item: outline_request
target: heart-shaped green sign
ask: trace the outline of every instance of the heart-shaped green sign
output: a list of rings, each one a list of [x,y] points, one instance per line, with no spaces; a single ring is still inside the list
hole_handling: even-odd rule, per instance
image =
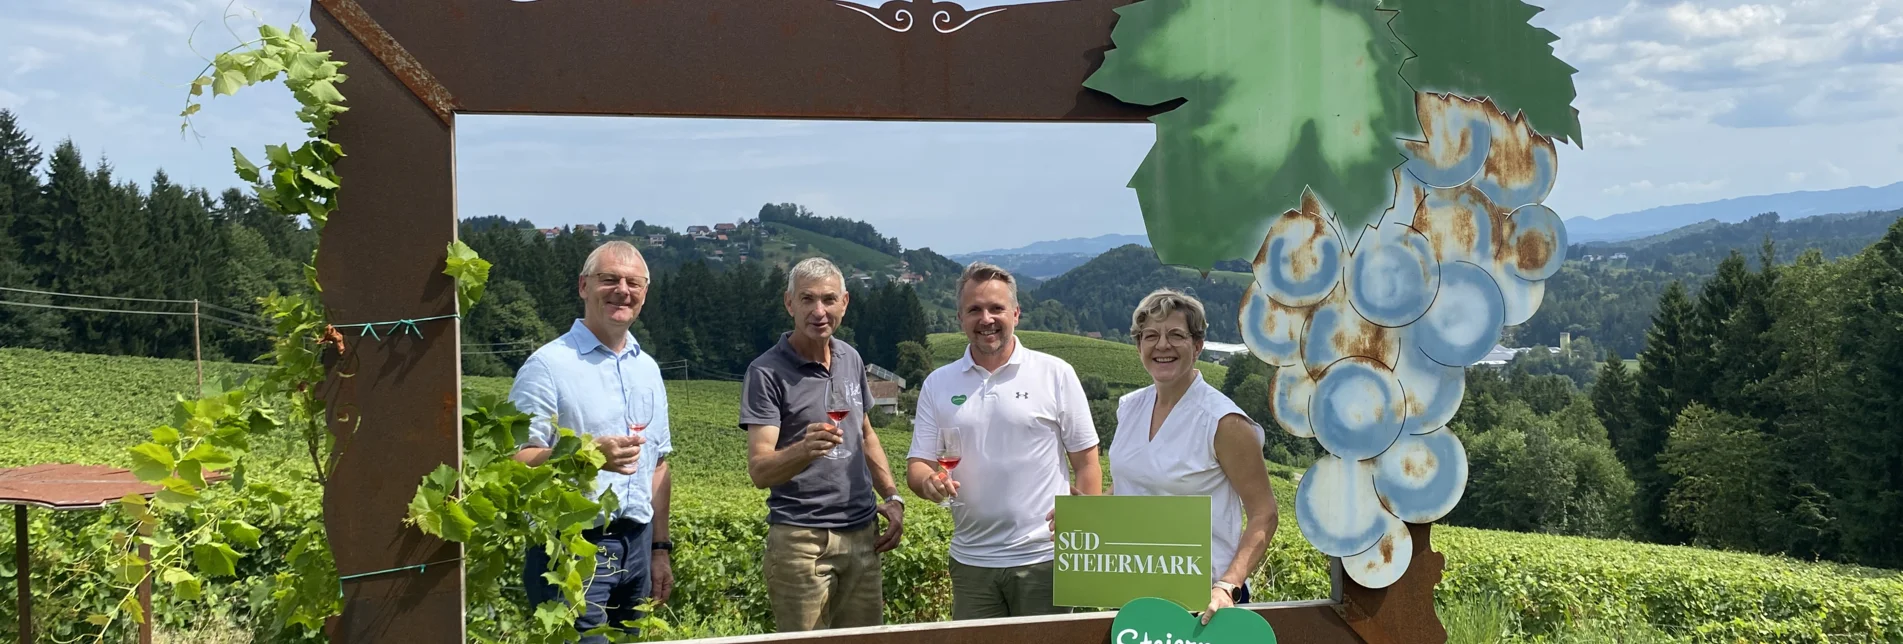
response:
[[[1231,607],[1218,610],[1206,625],[1200,623],[1200,619],[1177,604],[1160,598],[1148,597],[1132,600],[1121,608],[1113,621],[1110,644],[1275,644],[1275,633],[1269,623],[1256,613],[1245,609]]]

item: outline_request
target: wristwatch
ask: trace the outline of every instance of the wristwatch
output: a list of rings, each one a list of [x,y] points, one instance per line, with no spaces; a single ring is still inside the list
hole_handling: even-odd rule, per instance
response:
[[[1218,580],[1213,583],[1213,587],[1220,589],[1229,594],[1232,601],[1235,599],[1237,590],[1239,587],[1235,584],[1224,581]]]
[[[674,548],[674,545],[672,541],[657,541],[652,544],[651,550],[658,550],[667,551],[671,552]]]
[[[888,502],[896,502],[903,506],[905,505],[905,501],[901,496],[897,494],[892,495],[887,497],[884,500]]]

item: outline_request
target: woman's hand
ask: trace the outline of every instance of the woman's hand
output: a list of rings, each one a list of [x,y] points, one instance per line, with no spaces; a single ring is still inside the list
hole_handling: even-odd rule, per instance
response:
[[[1201,624],[1207,625],[1212,616],[1221,609],[1235,606],[1231,593],[1219,587],[1211,587],[1210,600],[1207,610],[1200,616]]]

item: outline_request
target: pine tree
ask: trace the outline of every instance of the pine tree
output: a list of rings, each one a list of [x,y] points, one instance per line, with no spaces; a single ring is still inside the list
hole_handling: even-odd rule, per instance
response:
[[[1782,272],[1771,297],[1774,323],[1770,331],[1771,343],[1781,348],[1775,370],[1763,394],[1775,398],[1780,414],[1773,422],[1774,448],[1787,474],[1776,539],[1781,551],[1802,558],[1836,558],[1841,554],[1836,491],[1843,480],[1833,468],[1832,447],[1840,438],[1841,421],[1838,410],[1845,409],[1844,361],[1839,356],[1844,304],[1852,287],[1849,268],[1856,262],[1825,262],[1821,253],[1810,249]]]
[[[47,179],[41,187],[37,203],[32,209],[18,213],[13,224],[16,242],[20,244],[23,263],[36,271],[38,286],[51,288],[60,286],[73,272],[70,262],[76,250],[66,247],[78,235],[72,231],[79,227],[81,204],[91,199],[92,183],[77,147],[69,140],[64,140],[54,151],[48,162]]]
[[[17,217],[34,207],[41,187],[38,172],[42,154],[27,134],[19,128],[14,114],[10,110],[0,109],[0,233],[17,233],[13,227]],[[17,260],[17,255],[0,255],[0,258],[11,257]]]
[[[1860,276],[1847,302],[1840,352],[1846,365],[1846,381],[1833,469],[1840,482],[1838,509],[1846,552],[1868,566],[1903,567],[1903,539],[1897,538],[1897,526],[1903,526],[1903,430],[1903,355],[1903,219],[1891,226],[1887,235],[1858,258],[1854,275]]]
[[[1751,277],[1742,255],[1734,250],[1719,265],[1715,274],[1700,290],[1691,314],[1686,320],[1683,349],[1685,358],[1679,373],[1678,388],[1686,400],[1713,404],[1723,375],[1718,343],[1724,338],[1726,325],[1750,289]]]
[[[1641,537],[1655,542],[1682,543],[1687,535],[1665,521],[1666,497],[1675,481],[1660,468],[1657,458],[1664,449],[1677,416],[1690,402],[1686,394],[1688,372],[1693,371],[1686,362],[1697,358],[1687,349],[1696,315],[1681,283],[1673,282],[1662,295],[1646,338],[1646,347],[1639,357],[1641,368],[1637,381],[1629,458],[1626,464],[1637,487],[1634,503],[1634,522]]]
[[[1618,354],[1609,352],[1595,379],[1591,392],[1594,412],[1608,434],[1608,439],[1622,463],[1630,469],[1638,451],[1637,439],[1635,435],[1637,383]]]
[[[1775,370],[1781,350],[1769,333],[1775,321],[1771,309],[1771,298],[1779,276],[1773,243],[1768,236],[1760,250],[1760,271],[1746,274],[1736,302],[1716,341],[1713,365],[1715,377],[1710,403],[1718,411],[1769,421],[1779,417],[1778,398],[1766,389]]]

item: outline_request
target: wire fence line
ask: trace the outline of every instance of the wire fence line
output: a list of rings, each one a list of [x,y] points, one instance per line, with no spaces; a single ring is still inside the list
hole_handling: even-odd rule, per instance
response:
[[[0,292],[5,292],[47,296],[93,300],[198,306],[214,309],[244,319],[251,319],[258,322],[268,323],[268,319],[259,314],[228,307],[202,300],[189,300],[150,298],[123,296],[105,296],[30,289],[14,287],[0,287]],[[110,310],[85,307],[73,307],[67,310],[76,310],[96,312],[155,313],[151,312],[122,309]],[[30,306],[34,303],[0,301]],[[39,308],[59,308],[47,304]],[[183,315],[190,315],[190,312],[176,312]]]

